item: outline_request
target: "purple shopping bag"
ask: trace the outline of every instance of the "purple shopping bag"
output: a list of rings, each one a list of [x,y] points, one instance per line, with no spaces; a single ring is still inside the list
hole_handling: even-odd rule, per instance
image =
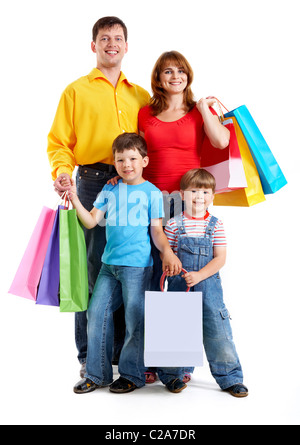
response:
[[[54,306],[59,306],[59,277],[60,273],[59,254],[59,217],[60,209],[65,209],[67,208],[61,205],[57,209],[53,226],[44,263],[38,290],[36,304]]]
[[[56,211],[47,207],[43,207],[40,215],[17,271],[13,281],[9,290],[9,293],[35,301],[37,293],[37,288],[39,283],[44,262],[51,233],[55,217]]]

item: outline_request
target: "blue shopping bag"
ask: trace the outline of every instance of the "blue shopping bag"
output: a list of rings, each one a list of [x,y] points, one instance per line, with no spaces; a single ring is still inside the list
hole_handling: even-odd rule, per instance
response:
[[[253,118],[245,105],[243,105],[225,114],[225,117],[230,117],[234,116],[243,133],[249,147],[258,172],[259,174],[264,194],[273,194],[287,184],[287,181],[278,164],[267,143],[262,135]]]

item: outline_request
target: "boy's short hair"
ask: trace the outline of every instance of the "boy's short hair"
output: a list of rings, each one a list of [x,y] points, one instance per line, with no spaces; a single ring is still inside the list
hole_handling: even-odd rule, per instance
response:
[[[94,24],[92,32],[92,38],[95,43],[100,29],[111,28],[114,26],[118,25],[122,27],[124,33],[125,41],[126,42],[127,42],[128,34],[127,28],[125,24],[122,20],[117,17],[113,16],[106,16],[108,17],[103,17],[101,18]]]
[[[144,138],[138,134],[134,133],[124,133],[120,135],[114,140],[112,147],[113,155],[115,157],[116,152],[121,153],[125,150],[136,149],[140,154],[143,158],[147,156],[147,146]]]
[[[180,186],[181,190],[185,190],[192,187],[199,188],[211,188],[214,194],[216,187],[216,181],[213,175],[206,170],[200,168],[198,169],[192,169],[187,172],[181,179]]]

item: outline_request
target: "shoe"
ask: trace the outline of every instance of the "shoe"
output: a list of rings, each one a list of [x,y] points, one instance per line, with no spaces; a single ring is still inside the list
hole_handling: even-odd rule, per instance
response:
[[[73,389],[73,391],[77,394],[82,394],[91,392],[97,389],[98,388],[100,388],[100,386],[95,384],[94,382],[89,379],[82,379],[77,383]]]
[[[183,379],[181,380],[185,383],[188,383],[191,379],[191,373],[185,373]]]
[[[86,363],[82,363],[80,371],[80,375],[81,379],[83,379],[86,372]]]
[[[132,382],[127,379],[120,377],[111,384],[109,388],[111,392],[118,393],[125,393],[133,391],[138,388],[137,387],[133,382]]]
[[[166,384],[166,388],[171,392],[175,393],[179,393],[180,392],[188,386],[181,380],[177,378],[171,381]]]
[[[238,383],[224,390],[228,392],[232,395],[232,396],[240,398],[249,396],[248,395],[248,389],[242,384]]]
[[[145,380],[146,384],[153,384],[157,379],[157,374],[155,372],[151,371],[147,371],[143,374],[145,374]]]

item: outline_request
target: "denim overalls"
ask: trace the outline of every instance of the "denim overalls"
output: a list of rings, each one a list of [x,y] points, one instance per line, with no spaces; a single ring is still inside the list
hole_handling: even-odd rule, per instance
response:
[[[217,273],[194,286],[190,291],[200,291],[203,295],[203,341],[206,354],[210,367],[211,372],[221,389],[225,389],[237,383],[243,383],[243,375],[242,370],[232,337],[232,332],[229,319],[230,315],[223,302],[223,292],[219,273]],[[182,214],[175,216],[175,220],[179,231],[178,244],[178,256],[182,263],[183,268],[190,272],[193,271],[198,271],[208,264],[213,258],[213,244],[212,240],[217,218],[212,216],[206,230],[205,237],[196,237],[186,236],[186,232],[182,216]],[[169,280],[169,291],[179,291],[186,289],[186,283],[179,275]],[[187,305],[188,303],[188,293],[187,295]]]

